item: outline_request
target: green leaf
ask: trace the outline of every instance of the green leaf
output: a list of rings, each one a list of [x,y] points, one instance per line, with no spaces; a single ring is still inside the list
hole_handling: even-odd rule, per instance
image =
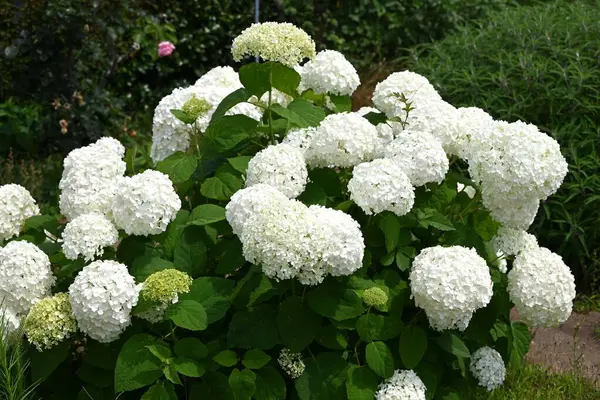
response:
[[[238,238],[230,240],[223,239],[218,243],[220,254],[218,263],[215,272],[218,274],[229,274],[235,271],[244,265],[246,261],[243,255],[242,245]]]
[[[66,360],[69,353],[69,345],[65,340],[59,344],[48,350],[41,352],[38,351],[32,347],[30,348],[31,368],[32,379],[35,381],[39,380],[43,381],[50,376],[61,363]]]
[[[231,196],[243,186],[241,179],[234,175],[226,173],[221,173],[207,179],[202,183],[200,190],[202,195],[210,199],[222,201],[229,200]]]
[[[157,342],[153,344],[146,346],[150,352],[162,362],[164,363],[169,359],[172,357],[172,352],[169,346],[161,342]]]
[[[512,322],[510,326],[512,339],[512,347],[510,353],[510,362],[512,366],[516,368],[520,367],[523,358],[529,350],[531,339],[531,335],[527,326],[527,325],[521,322]]]
[[[48,215],[36,215],[28,218],[25,222],[25,230],[33,230],[41,232],[45,230],[55,235],[58,235],[58,230],[59,224],[56,218],[52,216]]]
[[[149,276],[156,272],[161,271],[167,269],[174,269],[175,265],[171,262],[158,257],[150,257],[146,255],[136,258],[131,268],[131,273],[135,278],[138,283],[144,282],[147,278]]]
[[[238,360],[237,353],[231,350],[224,350],[215,355],[213,358],[214,361],[219,364],[226,367],[231,367],[237,364]]]
[[[455,230],[455,228],[451,221],[439,211],[435,209],[425,209],[423,210],[417,209],[417,213],[418,223],[425,228],[432,227],[444,231],[451,231]]]
[[[195,331],[205,330],[208,327],[207,316],[206,312],[202,304],[192,300],[182,300],[169,306],[165,313],[165,318],[173,321],[178,326],[187,329]]]
[[[491,241],[496,234],[500,226],[500,223],[496,222],[488,211],[484,210],[479,210],[472,215],[474,228],[477,233],[483,241]]]
[[[217,119],[223,116],[232,108],[238,104],[245,102],[251,97],[251,93],[244,88],[239,88],[225,97],[217,107],[214,112],[211,118],[211,123]]]
[[[245,354],[243,358],[242,363],[246,368],[255,369],[259,369],[266,365],[271,359],[269,355],[262,351],[257,349],[249,349]]]
[[[316,400],[314,399],[342,400],[347,399],[345,383],[347,376],[348,364],[346,360],[342,357],[341,353],[329,352],[323,352],[316,355],[316,357],[305,360],[305,371],[295,382],[295,387],[300,400]]]
[[[248,369],[240,370],[236,368],[232,372],[229,378],[229,384],[231,389],[234,394],[236,400],[250,400],[254,394],[256,388],[255,384],[256,376],[254,372]]]
[[[165,364],[164,366],[163,364],[163,373],[168,380],[174,384],[178,385],[182,385],[182,383],[179,377],[178,373],[175,369],[173,365],[169,364]]]
[[[228,158],[227,160],[232,167],[237,171],[243,174],[245,174],[247,170],[249,161],[254,157],[251,156],[237,156],[239,157],[232,158]]]
[[[214,277],[201,277],[194,280],[191,286],[190,293],[180,294],[180,300],[190,299],[202,304],[207,316],[207,323],[211,324],[219,320],[225,316],[231,305],[231,295],[235,282],[229,279]]]
[[[158,382],[146,391],[141,398],[141,400],[177,400],[177,397],[171,384],[166,383],[162,382]]]
[[[189,180],[197,168],[198,163],[195,155],[188,155],[182,152],[177,152],[156,164],[156,170],[167,174],[172,182],[176,184]]]
[[[324,110],[321,108],[316,106],[312,103],[300,98],[297,98],[288,105],[287,109],[299,116],[307,127],[311,126],[315,127],[319,125],[326,115]]]
[[[276,89],[291,96],[297,96],[297,89],[300,83],[301,79],[300,75],[292,68],[276,62],[271,62],[272,75],[271,80],[272,86]]]
[[[301,201],[307,205],[326,205],[327,201],[327,194],[323,188],[313,182],[309,182],[306,186],[304,191],[297,199]]]
[[[399,251],[397,251],[395,257],[396,264],[398,268],[402,271],[407,271],[410,267],[410,265],[411,259],[404,254],[403,252]]]
[[[360,367],[353,365],[348,369],[348,374],[346,382],[347,400],[373,400],[375,397],[380,379],[372,370],[366,367]]]
[[[249,349],[254,348],[264,350],[270,349],[279,343],[279,336],[277,328],[275,311],[270,304],[262,304],[247,310],[239,311],[234,314],[230,323],[227,338],[228,348],[242,348]]]
[[[399,345],[399,349],[400,357],[404,365],[408,369],[414,369],[419,363],[423,357],[427,349],[427,334],[422,328],[412,325],[408,325],[403,330],[400,336]]]
[[[354,318],[360,315],[366,310],[361,297],[354,291],[349,289],[345,289],[341,284],[337,284],[334,280],[330,280],[321,284],[309,292],[308,297],[309,305],[312,310],[318,314],[339,321]]]
[[[216,151],[223,152],[232,149],[240,143],[247,139],[256,129],[258,121],[244,115],[238,114],[239,115],[224,116],[211,123],[206,130],[205,137],[209,144],[213,145]]]
[[[161,363],[150,351],[147,346],[157,343],[157,339],[148,334],[142,333],[133,336],[127,340],[121,349],[118,356],[114,374],[115,390],[117,392],[134,390],[154,383],[162,374]]]
[[[444,350],[459,357],[466,358],[470,358],[470,353],[468,348],[460,338],[454,334],[449,332],[445,332],[439,337],[436,340],[439,346]]]
[[[309,309],[308,304],[302,302],[301,298],[297,296],[290,296],[281,303],[277,317],[277,323],[283,344],[293,352],[296,353],[300,352],[311,344],[320,328],[321,318]]]
[[[330,349],[337,350],[342,350],[347,348],[348,344],[348,333],[331,325],[324,325],[321,329],[316,339],[316,340],[320,345]]]
[[[194,124],[196,120],[195,118],[182,110],[178,109],[171,109],[170,111],[177,119],[186,124]]]
[[[186,272],[190,276],[195,277],[203,273],[206,267],[207,259],[207,251],[203,239],[204,233],[202,228],[197,226],[190,226],[185,228],[181,237],[179,243],[174,252],[174,263],[179,270]]]
[[[377,125],[381,123],[385,123],[387,121],[387,117],[384,113],[380,113],[370,112],[371,113],[367,113],[364,117],[365,118],[374,125]]]
[[[178,357],[173,360],[171,364],[176,371],[181,374],[190,377],[199,377],[203,376],[206,371],[205,365],[197,361],[193,360],[189,358],[182,357]]]
[[[388,340],[398,336],[402,330],[403,324],[399,315],[389,316],[383,316],[370,313],[363,315],[357,320],[356,329],[361,339],[367,342],[375,340]]]
[[[329,96],[332,103],[333,103],[335,107],[335,111],[338,113],[344,112],[348,112],[352,111],[352,100],[350,96],[330,95]]]
[[[392,354],[390,350],[384,342],[371,342],[366,347],[366,361],[368,366],[378,375],[383,378],[390,378],[394,372],[394,362]]]
[[[206,346],[199,339],[191,337],[181,339],[176,342],[174,348],[175,355],[179,357],[186,357],[195,360],[202,360],[208,356],[208,350]]]
[[[203,377],[202,382],[193,386],[190,395],[189,399],[232,400],[236,400],[230,387],[228,377],[220,373],[208,371]]]
[[[256,62],[247,64],[241,67],[239,71],[239,77],[242,84],[249,94],[255,95],[259,98],[265,93],[269,91],[271,87],[270,79],[271,69],[271,63],[260,63]]]
[[[255,371],[256,377],[255,381],[256,389],[254,395],[254,400],[280,400],[286,398],[286,385],[284,380],[277,370],[270,365]]]
[[[171,222],[168,226],[163,243],[165,251],[165,254],[167,257],[172,259],[175,249],[178,245],[183,231],[183,227],[186,225],[188,218],[190,214],[188,210],[180,210],[177,214],[175,220]]]
[[[193,210],[189,217],[187,225],[193,225],[202,226],[210,224],[221,221],[225,219],[225,208],[212,204],[203,204],[193,209]]]

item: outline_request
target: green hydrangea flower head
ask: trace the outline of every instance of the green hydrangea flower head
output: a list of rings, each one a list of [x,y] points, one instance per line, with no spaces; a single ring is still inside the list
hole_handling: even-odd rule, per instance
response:
[[[384,290],[378,287],[371,287],[363,292],[363,299],[365,303],[369,306],[382,306],[386,304],[388,300],[388,296]]]
[[[316,53],[315,43],[309,35],[303,30],[290,23],[266,22],[252,25],[235,38],[232,44],[232,54],[235,61],[240,61],[243,57],[247,55],[261,58],[266,61],[275,61],[290,67],[293,67],[300,63],[304,58],[311,58],[315,57]]]
[[[151,274],[145,281],[141,293],[144,300],[152,302],[171,303],[176,296],[181,293],[189,293],[192,282],[192,278],[184,272],[174,269],[165,269]]]
[[[205,115],[211,109],[211,105],[207,101],[203,99],[199,99],[194,96],[188,100],[183,104],[182,110],[187,114],[196,120],[200,117]]]
[[[24,327],[25,334],[30,343],[34,345],[38,351],[48,350],[63,341],[77,331],[77,323],[72,311],[69,295],[66,293],[60,293],[51,297],[47,297],[37,302],[30,310],[25,320]]]

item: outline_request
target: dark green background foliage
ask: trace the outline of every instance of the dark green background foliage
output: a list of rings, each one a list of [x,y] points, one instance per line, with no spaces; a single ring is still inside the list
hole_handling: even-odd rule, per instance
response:
[[[542,203],[533,229],[541,244],[557,251],[576,272],[581,289],[599,288],[600,264],[597,260],[600,235],[598,224],[600,217],[600,159],[598,151],[600,128],[600,53],[597,46],[600,41],[600,3],[594,1],[573,3],[559,1],[532,7],[524,7],[496,13],[480,23],[468,26],[444,40],[420,49],[411,60],[411,68],[429,78],[445,99],[457,106],[479,106],[497,118],[513,121],[520,119],[535,124],[556,138],[570,164],[569,173],[558,193]]]

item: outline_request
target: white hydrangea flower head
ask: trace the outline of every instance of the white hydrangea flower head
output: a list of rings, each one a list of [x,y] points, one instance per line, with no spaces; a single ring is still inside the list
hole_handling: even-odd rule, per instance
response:
[[[300,195],[304,191],[308,177],[308,173],[303,153],[299,148],[285,143],[281,143],[276,145],[272,145],[258,152],[249,162],[246,177],[246,187],[258,184],[264,184],[271,185],[290,198],[294,198]]]
[[[312,241],[323,267],[323,271],[334,276],[347,276],[352,274],[362,267],[365,247],[364,240],[360,226],[350,215],[341,211],[317,205],[312,205],[307,210],[312,221],[310,235]],[[322,282],[318,277],[318,268],[314,268],[309,264],[308,268],[305,268],[299,280],[304,284],[314,284]]]
[[[415,372],[411,370],[396,370],[392,377],[381,383],[375,396],[375,400],[426,400],[426,386]]]
[[[105,138],[91,145],[71,151],[64,160],[64,168],[59,187],[61,191],[59,202],[61,213],[71,220],[83,214],[92,213],[98,213],[110,216],[111,206],[118,181],[125,173],[126,165],[122,158],[124,149],[113,139]]]
[[[341,113],[328,115],[315,132],[306,156],[307,163],[311,167],[351,167],[373,159],[377,150],[378,142],[378,133],[376,128],[367,120],[356,113]]]
[[[442,145],[446,153],[451,154],[458,154],[457,144],[459,133],[457,124],[456,109],[448,103],[439,99],[422,99],[409,113],[407,121],[409,129],[429,133],[438,139]]]
[[[417,107],[424,100],[441,100],[441,97],[435,89],[426,78],[418,74],[408,71],[394,72],[384,80],[376,85],[372,99],[375,107],[388,116],[388,118],[398,117],[403,120],[406,118],[405,103],[399,99],[402,93],[413,107]]]
[[[517,256],[521,251],[534,250],[539,247],[535,236],[526,232],[524,230],[505,227],[500,227],[496,235],[492,240],[492,245],[495,251],[501,253],[506,256]]]
[[[306,153],[312,141],[312,139],[317,129],[316,127],[308,127],[306,128],[299,128],[290,130],[282,141],[282,143],[288,144],[294,146],[302,151],[303,156],[306,156]]]
[[[477,107],[461,107],[456,110],[456,127],[458,134],[455,140],[454,149],[454,153],[463,159],[467,159],[472,138],[485,133],[494,123],[494,119],[485,111]]]
[[[386,211],[390,211],[399,216],[407,214],[413,207],[415,198],[414,189],[409,178],[405,173],[400,163],[393,159],[387,159],[377,159],[371,162],[360,164],[353,169],[353,175],[348,184],[348,189],[350,193],[350,198],[368,215],[376,214]]]
[[[522,319],[529,324],[538,327],[552,327],[563,323],[571,316],[573,302],[576,293],[573,275],[560,256],[543,247],[525,250],[517,255],[513,263],[513,267],[508,274],[508,290],[511,300]]]
[[[306,32],[290,23],[265,22],[253,24],[233,40],[231,51],[235,61],[240,61],[245,56],[259,57],[266,61],[275,61],[290,67],[294,67],[306,58],[311,58],[315,57],[315,43]]]
[[[474,198],[477,192],[476,188],[472,186],[463,184],[459,182],[457,182],[457,193],[464,192],[470,199]]]
[[[240,190],[234,193],[226,207],[226,219],[231,226],[234,234],[239,237],[243,237],[243,232],[249,218],[253,216],[270,212],[274,209],[278,209],[287,206],[288,202],[288,198],[278,190],[272,186],[264,184],[258,184]]]
[[[492,391],[502,386],[506,375],[506,370],[504,362],[500,354],[495,350],[489,347],[481,347],[471,355],[471,359],[469,368],[472,374],[477,380],[479,385],[487,389],[487,391]]]
[[[7,339],[12,339],[13,335],[17,333],[21,325],[21,319],[13,309],[4,305],[0,305],[0,331],[3,341],[7,341]]]
[[[538,211],[539,205],[539,199],[536,197],[529,196],[514,192],[502,193],[493,191],[487,186],[482,186],[482,203],[490,212],[493,218],[507,227],[523,230],[527,230],[533,222]]]
[[[81,270],[69,288],[69,295],[72,309],[80,330],[99,342],[106,343],[116,340],[120,335],[131,323],[131,310],[137,303],[140,286],[136,285],[134,278],[129,274],[126,266],[115,261],[107,260],[93,262]]]
[[[31,309],[24,322],[24,330],[28,340],[32,344],[40,351],[52,348],[77,331],[77,323],[73,314],[68,293],[60,293],[50,297],[44,298],[35,304]]]
[[[51,288],[56,280],[52,273],[50,261],[47,255],[34,244],[23,241],[11,241],[4,248],[0,248],[0,304],[4,304],[18,314],[26,314],[33,305],[41,299],[48,296]]]
[[[360,84],[360,80],[357,71],[341,52],[330,50],[325,50],[318,52],[315,58],[303,65],[301,78],[304,86],[309,89],[312,89],[315,94],[351,95]]]
[[[436,246],[423,249],[413,261],[411,272],[409,277],[412,295],[416,306],[422,308],[425,312],[433,329],[440,331],[447,329],[457,329],[463,332],[467,327],[475,311],[486,306],[492,298],[492,282],[486,261],[473,249],[460,246],[452,246],[448,247]]]
[[[22,186],[15,184],[0,185],[0,245],[3,241],[19,234],[26,220],[31,217],[39,214],[39,209],[35,201],[28,191]]]
[[[165,231],[168,225],[175,217],[181,206],[181,202],[168,176],[158,171],[152,170],[147,170],[142,173],[129,177],[124,177],[121,181],[115,195],[112,210],[115,225],[130,235],[141,235],[145,236],[159,234]]]
[[[496,254],[496,259],[495,261],[498,268],[500,272],[505,273],[507,273],[508,268],[508,264],[507,261],[505,254],[501,251],[497,251]]]
[[[113,245],[118,241],[119,237],[118,231],[111,221],[102,214],[94,213],[90,213],[81,215],[67,223],[62,234],[62,248],[66,259],[75,260],[81,255],[88,263],[98,257],[102,256],[105,247]]]
[[[209,86],[218,86],[226,88],[227,87],[237,89],[242,86],[238,74],[231,66],[219,66],[213,68],[200,77],[195,83],[194,86],[202,88]]]
[[[386,148],[384,152],[385,157],[394,160],[409,178],[412,184],[417,187],[430,182],[434,182],[441,183],[447,174],[449,167],[449,162],[440,142],[432,135],[426,132],[409,130],[395,130],[396,137]]]
[[[305,369],[305,365],[302,359],[302,355],[299,353],[294,353],[290,350],[286,348],[283,348],[280,353],[277,361],[282,369],[286,374],[286,375],[292,379],[296,379],[300,377],[303,373]]]
[[[374,113],[379,114],[382,112],[377,109],[373,107],[368,106],[364,106],[357,110],[356,113],[363,117],[370,113]]]
[[[271,91],[271,104],[278,104],[286,108],[293,100],[293,98],[287,94],[280,91],[274,88]],[[269,98],[269,93],[268,91],[261,96],[260,101],[263,105],[268,106]]]

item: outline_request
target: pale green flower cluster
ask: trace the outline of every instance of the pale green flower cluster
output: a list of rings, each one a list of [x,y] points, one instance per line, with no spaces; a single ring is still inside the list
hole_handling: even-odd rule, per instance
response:
[[[238,36],[234,40],[232,44],[232,54],[235,61],[240,61],[243,57],[247,55],[261,58],[266,61],[275,61],[290,67],[293,67],[300,63],[304,58],[312,58],[316,56],[315,44],[309,35],[301,29],[289,23],[266,22],[264,23],[254,24],[245,30]]]
[[[381,306],[386,304],[388,300],[388,296],[384,290],[378,287],[371,287],[373,288],[366,289],[363,293],[363,299],[365,303],[369,306]]]
[[[25,320],[24,330],[28,340],[32,344],[40,351],[51,348],[77,331],[77,323],[72,311],[68,293],[59,293],[54,296],[45,298],[34,304]]]
[[[305,369],[305,365],[302,359],[302,355],[299,353],[294,353],[287,348],[283,348],[280,353],[278,358],[278,362],[283,371],[287,374],[290,378],[295,379],[299,378],[303,373]]]
[[[154,273],[145,280],[141,294],[144,300],[154,302],[160,302],[162,303],[171,302],[174,297],[181,293],[188,293],[193,279],[186,273],[173,269],[166,269]]]
[[[182,107],[182,111],[184,112],[194,119],[197,119],[210,111],[212,107],[210,103],[203,99],[199,99],[194,96],[189,99],[184,103]]]

